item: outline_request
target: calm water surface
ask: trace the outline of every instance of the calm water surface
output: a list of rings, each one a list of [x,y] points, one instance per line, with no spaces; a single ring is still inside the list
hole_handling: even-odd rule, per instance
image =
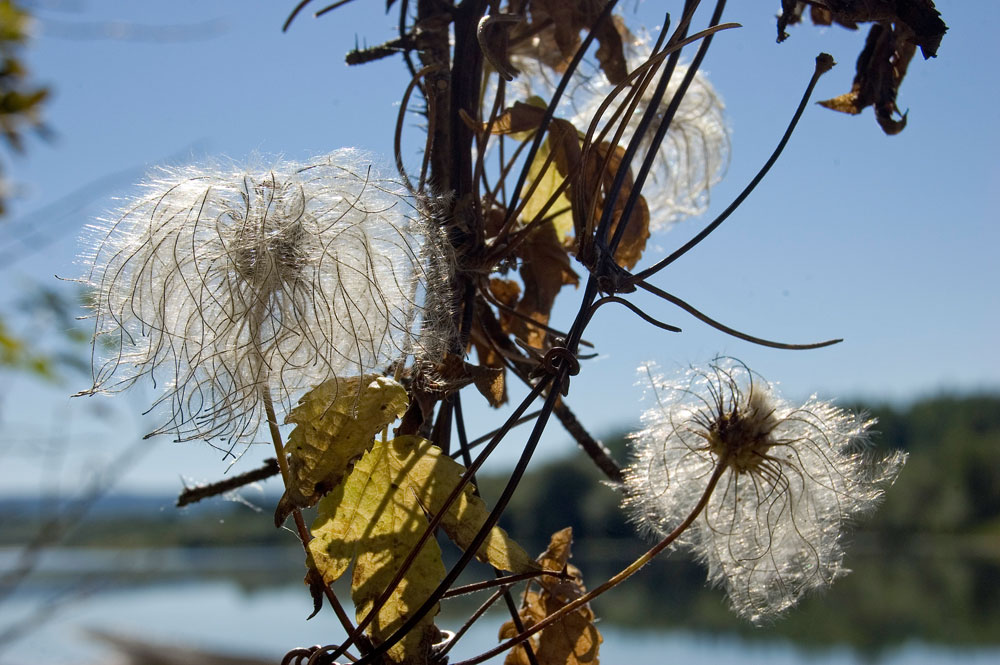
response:
[[[6,645],[0,653],[0,664],[50,663],[54,665],[110,662],[111,651],[87,637],[86,629],[93,628],[175,645],[238,652],[250,656],[279,658],[288,648],[336,641],[343,634],[329,611],[306,623],[312,605],[305,588],[297,585],[247,593],[231,582],[185,582],[97,591],[68,602],[44,623],[30,620],[32,610],[51,593],[37,588],[9,599],[0,608],[4,625],[23,619],[34,628],[21,639]],[[601,661],[610,665],[675,663],[685,665],[768,664],[864,665],[874,662],[886,665],[955,663],[965,665],[1000,665],[1000,648],[955,649],[912,642],[886,651],[874,658],[845,647],[809,651],[784,642],[747,642],[739,639],[671,631],[632,630],[604,623],[599,626],[605,640],[601,650]],[[474,628],[452,652],[453,662],[473,655],[496,644],[496,631],[503,618],[501,614],[490,615]],[[444,616],[438,625],[458,624]]]

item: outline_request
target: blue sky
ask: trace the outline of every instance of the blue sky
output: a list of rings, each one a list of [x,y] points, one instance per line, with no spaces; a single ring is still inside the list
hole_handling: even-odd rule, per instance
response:
[[[815,392],[832,398],[904,401],[946,390],[968,391],[1000,388],[998,269],[1000,182],[997,75],[991,64],[1000,54],[992,32],[1000,22],[1000,3],[937,2],[950,29],[935,60],[914,59],[898,100],[909,113],[908,129],[896,137],[884,137],[869,111],[852,118],[811,105],[778,165],[742,208],[712,237],[653,281],[731,326],[761,336],[795,342],[844,337],[844,344],[818,351],[792,352],[758,348],[715,331],[662,302],[635,297],[651,314],[683,327],[681,335],[654,330],[620,309],[603,309],[586,335],[601,354],[575,379],[567,402],[598,434],[636,421],[641,410],[635,368],[653,359],[666,369],[704,362],[719,353],[738,356],[797,400]],[[348,145],[390,157],[398,100],[408,79],[395,57],[355,69],[343,65],[343,53],[359,41],[375,44],[391,36],[394,19],[381,13],[385,3],[361,0],[318,20],[303,14],[285,35],[279,29],[293,2],[39,2],[37,39],[25,56],[37,78],[54,89],[45,117],[55,134],[53,142],[31,140],[27,156],[6,160],[8,176],[18,188],[0,254],[19,260],[0,269],[10,299],[33,281],[58,285],[51,275],[78,275],[76,236],[85,222],[111,207],[151,165],[223,155],[236,159],[306,158]],[[784,129],[821,51],[831,52],[840,64],[820,81],[815,100],[847,92],[866,32],[796,26],[788,42],[774,44],[776,3],[732,3],[725,18],[745,26],[718,36],[703,67],[726,103],[732,134],[732,160],[726,179],[712,191],[712,211],[721,210],[763,164]],[[70,399],[66,396],[86,386],[83,377],[52,387],[20,376],[6,377],[0,390],[0,435],[6,457],[0,491],[69,489],[153,425],[138,415],[150,397]],[[223,475],[227,465],[208,446],[162,441],[122,480],[123,487],[174,490],[180,476],[203,481]],[[712,218],[710,214],[653,237],[646,255],[650,260],[668,253]],[[566,328],[580,296],[567,289],[552,323]],[[473,408],[468,418],[475,433],[486,430],[503,415]],[[665,3],[645,2],[631,21],[658,24]],[[547,453],[569,450],[568,438],[554,425],[544,444]],[[412,164],[421,142],[415,117],[403,143]],[[270,451],[261,445],[236,470],[249,468]],[[510,461],[523,438],[515,437],[497,459]]]

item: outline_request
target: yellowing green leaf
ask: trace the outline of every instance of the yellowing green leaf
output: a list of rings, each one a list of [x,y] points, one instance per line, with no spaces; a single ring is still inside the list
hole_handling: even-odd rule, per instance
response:
[[[333,379],[322,384],[305,395],[287,417],[286,422],[296,424],[284,449],[289,458],[290,484],[280,502],[276,514],[276,522],[280,524],[295,507],[307,507],[315,504],[321,496],[340,481],[350,464],[370,447],[375,435],[404,413],[408,403],[405,388],[387,377],[369,376]]]
[[[552,132],[540,146],[529,168],[528,175],[528,186],[535,187],[523,208],[521,218],[525,223],[529,223],[545,210],[544,216],[550,218],[560,240],[563,241],[574,232],[572,210],[567,188],[560,192],[550,206],[546,207],[557,190],[565,180],[565,176],[560,173],[554,158],[545,166],[551,152]]]
[[[399,457],[392,442],[378,442],[357,463],[342,483],[319,502],[319,514],[312,527],[314,538],[309,545],[314,564],[328,584],[340,577],[354,559],[352,594],[358,622],[365,617],[391,582],[399,568],[426,529],[428,521],[412,489],[413,485],[409,477],[412,456]],[[426,599],[444,576],[445,572],[438,543],[431,537],[421,548],[411,567],[366,630],[375,643],[380,643],[405,622]],[[427,662],[430,646],[439,636],[433,622],[436,608],[387,653],[393,662],[420,663]]]
[[[428,526],[427,515],[439,512],[465,470],[429,442],[417,436],[402,436],[388,442],[378,442],[358,461],[342,483],[319,502],[319,513],[312,527],[314,538],[309,545],[312,562],[328,584],[339,578],[353,562],[352,593],[359,621],[369,612],[389,584]],[[431,537],[422,547],[412,565],[371,624],[369,634],[378,644],[405,622],[427,598],[445,574],[437,541]],[[473,495],[473,487],[467,486],[443,517],[441,527],[459,546],[468,546],[488,515],[483,501]],[[540,568],[503,530],[494,527],[478,552],[479,558],[500,569],[521,572]],[[414,654],[423,654],[438,635],[433,623],[434,610],[389,654],[397,662],[413,662]]]
[[[459,483],[465,469],[428,441],[415,436],[402,436],[392,441],[395,454],[406,458],[412,466],[408,476],[412,483],[411,490],[427,514],[434,515],[441,511],[449,495]],[[474,487],[468,483],[441,520],[441,528],[460,547],[464,549],[470,545],[489,514],[484,502],[474,494]],[[539,569],[536,563],[502,528],[494,527],[478,550],[476,558],[498,569],[518,573]]]

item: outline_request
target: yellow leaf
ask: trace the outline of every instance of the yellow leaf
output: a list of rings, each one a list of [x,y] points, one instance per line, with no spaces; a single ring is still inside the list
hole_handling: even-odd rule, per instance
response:
[[[574,231],[572,208],[567,189],[563,189],[547,209],[545,207],[566,178],[559,171],[555,157],[545,166],[551,152],[552,132],[539,148],[529,168],[527,181],[529,188],[537,181],[537,185],[525,203],[521,216],[524,223],[530,223],[545,209],[544,217],[551,219],[560,241],[565,241]]]
[[[378,442],[355,465],[342,484],[320,501],[318,515],[312,527],[314,538],[309,545],[314,564],[328,584],[340,577],[355,559],[351,588],[358,621],[362,620],[388,586],[426,528],[428,523],[408,480],[407,459],[400,459],[394,452],[393,442]],[[427,598],[444,576],[445,570],[437,541],[430,537],[423,546],[409,570],[365,631],[377,645],[403,624]],[[437,607],[386,654],[396,663],[426,663],[431,645],[439,638],[433,620]]]
[[[276,522],[280,524],[295,507],[309,507],[341,480],[349,465],[370,447],[375,435],[404,413],[408,403],[406,389],[391,379],[378,375],[328,380],[306,394],[289,414],[285,422],[296,424],[284,449],[289,458],[290,484],[280,502],[276,514]]]
[[[440,511],[464,472],[463,468],[429,442],[417,436],[402,436],[388,442],[378,442],[359,460],[341,484],[319,502],[319,513],[312,527],[314,537],[309,546],[313,563],[328,584],[335,580],[355,561],[352,579],[352,595],[360,622],[390,583],[428,525],[427,515]],[[413,564],[371,624],[369,634],[377,644],[402,625],[429,596],[445,574],[438,543],[431,537],[422,547]],[[473,495],[473,486],[467,486],[441,520],[441,528],[461,547],[469,545],[488,514],[482,501]],[[500,528],[493,528],[477,556],[497,568],[517,572],[539,569],[537,564]],[[430,644],[438,638],[433,623],[436,607],[406,638],[388,652],[395,662],[421,662],[415,656],[425,658]]]
[[[465,471],[463,466],[442,453],[440,449],[429,442],[416,436],[402,436],[392,441],[397,455],[405,455],[413,466],[409,473],[412,484],[411,489],[427,514],[437,514],[444,506],[445,501],[458,484]],[[441,527],[453,542],[463,549],[468,547],[486,520],[489,513],[484,502],[474,494],[474,485],[467,484],[460,495],[441,520]],[[494,526],[477,552],[476,558],[501,570],[519,573],[538,569],[536,562],[501,528]]]

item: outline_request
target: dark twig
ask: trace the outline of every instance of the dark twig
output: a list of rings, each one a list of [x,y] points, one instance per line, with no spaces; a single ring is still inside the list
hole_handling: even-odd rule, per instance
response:
[[[465,426],[463,413],[461,405],[461,395],[459,391],[453,395],[454,407],[453,413],[455,420],[460,449],[463,453],[463,459],[466,466],[471,466],[472,460],[469,451],[469,443]],[[519,633],[525,629],[517,607],[507,585],[500,590],[512,621]],[[534,651],[530,645],[526,645],[526,654],[530,665],[539,665]],[[478,496],[480,491],[474,474],[470,479],[474,486],[474,492]],[[501,570],[494,568],[495,582],[504,578]],[[446,598],[451,591],[456,589],[451,589],[441,598]]]
[[[630,577],[652,560],[657,555],[672,544],[694,521],[706,506],[717,484],[727,467],[724,457],[716,467],[699,501],[688,516],[668,535],[624,569],[604,583],[569,603],[536,623],[529,629],[510,639],[496,647],[475,657],[455,664],[456,665],[477,665],[517,645],[525,642],[528,638],[555,623]]]
[[[346,54],[345,59],[346,64],[353,66],[368,63],[414,49],[416,45],[413,39],[408,34],[402,37],[393,39],[373,47],[357,48],[353,49]]]
[[[276,461],[278,465],[285,489],[291,487],[291,477],[277,420],[270,391],[265,388],[261,394],[269,430],[277,456]],[[353,625],[339,600],[328,584],[323,582],[323,591],[346,632],[351,633]],[[296,531],[306,555],[310,555],[308,545],[312,537],[304,522],[300,509],[296,506],[292,512],[293,520],[296,526]],[[370,642],[366,640],[359,640],[359,646],[364,652],[370,648]]]
[[[468,594],[500,586],[504,586],[508,587],[521,581],[532,579],[543,575],[550,576],[562,579],[572,579],[572,576],[565,572],[560,572],[538,569],[540,570],[501,576],[491,580],[487,580],[453,588],[447,591],[442,598],[446,599]]]
[[[301,0],[292,11],[287,18],[282,27],[282,32],[287,32],[291,24],[300,12],[309,4],[314,0]]]
[[[637,306],[625,299],[617,296],[606,296],[596,301],[590,310],[594,312],[601,306],[608,303],[615,303],[620,304],[626,307],[638,316],[650,324],[667,331],[674,332],[681,332],[681,328],[658,320],[650,316],[644,312]]]
[[[255,482],[262,481],[281,473],[276,458],[270,458],[265,461],[264,465],[256,469],[219,481],[184,489],[178,496],[176,502],[176,507],[182,507],[198,502],[203,499],[225,493]]]
[[[827,340],[822,342],[805,344],[791,344],[772,341],[750,335],[731,328],[709,317],[679,298],[663,290],[644,281],[640,281],[635,285],[683,309],[705,323],[729,335],[763,346],[780,349],[791,350],[807,350],[821,348],[842,342],[841,338]]]
[[[612,457],[609,450],[599,441],[593,438],[576,417],[562,399],[554,406],[554,413],[567,431],[601,471],[614,483],[619,484],[623,482],[622,470]]]
[[[643,187],[671,123],[713,40],[713,34],[709,34],[702,41],[681,83],[670,102],[649,145],[621,214],[621,220],[630,220]],[[665,73],[654,94],[654,99],[650,104],[650,108],[658,108],[669,81]],[[717,0],[716,7],[710,20],[709,29],[717,28],[725,7],[725,0]],[[615,252],[623,236],[626,224],[620,223],[615,230],[614,236],[608,246],[611,256]]]
[[[747,186],[721,214],[700,232],[681,247],[664,259],[647,269],[641,271],[626,279],[626,283],[635,284],[655,274],[685,254],[702,241],[724,222],[742,203],[763,179],[782,153],[806,107],[817,82],[822,74],[829,70],[834,64],[832,57],[827,54],[820,54],[816,60],[816,67],[798,106],[784,134],[770,157]]]
[[[343,6],[353,1],[354,0],[339,0],[317,11],[314,16],[318,18]]]
[[[508,589],[508,587],[498,590],[493,594],[468,618],[438,655],[438,662],[445,662],[444,657],[455,645],[476,621],[478,621],[495,602],[501,598]]]
[[[469,441],[468,446],[469,450],[489,441],[499,432],[501,428],[497,428],[475,439]],[[513,422],[510,429],[517,426],[533,421],[540,414],[540,410],[536,410],[527,414]],[[452,459],[462,455],[462,450],[451,453]]]

